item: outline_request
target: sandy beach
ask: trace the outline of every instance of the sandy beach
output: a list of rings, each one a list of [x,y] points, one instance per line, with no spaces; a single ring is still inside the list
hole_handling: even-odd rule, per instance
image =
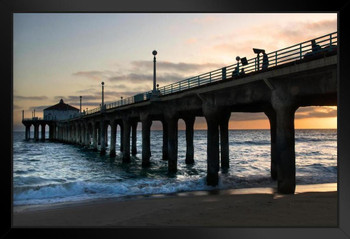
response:
[[[86,202],[58,204],[54,205],[24,206],[14,206],[13,211],[13,227],[285,227],[337,227],[337,189],[336,184],[322,184],[320,185],[301,185],[296,187],[296,193],[292,195],[279,195],[271,188],[234,189],[228,190],[192,192],[186,192],[173,195],[156,195],[132,197],[125,199],[104,199]]]

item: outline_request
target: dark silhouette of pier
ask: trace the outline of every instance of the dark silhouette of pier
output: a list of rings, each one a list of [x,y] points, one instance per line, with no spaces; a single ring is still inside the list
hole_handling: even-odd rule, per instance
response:
[[[55,120],[23,119],[23,123],[26,127],[26,139],[29,139],[30,126],[34,124],[35,130],[34,139],[39,139],[38,129],[40,124],[44,130],[45,125],[49,125],[49,139],[87,146],[106,154],[106,143],[110,144],[109,155],[116,156],[116,142],[117,124],[121,130],[121,149],[123,162],[130,163],[130,155],[137,154],[136,141],[136,127],[139,122],[142,126],[142,166],[147,168],[150,164],[150,129],[153,121],[157,120],[163,123],[163,159],[168,161],[168,172],[177,172],[178,138],[178,120],[183,119],[186,125],[186,164],[194,163],[193,128],[196,117],[205,117],[207,125],[207,184],[214,186],[218,184],[218,173],[221,168],[226,170],[229,166],[229,150],[228,125],[231,112],[264,112],[269,119],[271,131],[271,177],[277,181],[278,193],[295,193],[295,139],[294,118],[295,112],[299,107],[310,106],[337,106],[337,32],[295,45],[247,60],[243,63],[238,60],[236,64],[168,85],[157,89],[157,95],[152,98],[152,91],[143,93],[109,104],[104,104],[77,117],[59,121]],[[109,125],[111,129],[110,142],[106,142],[106,132]],[[230,74],[238,68],[237,74]],[[41,137],[46,137],[44,132]],[[130,136],[132,140],[130,145]]]

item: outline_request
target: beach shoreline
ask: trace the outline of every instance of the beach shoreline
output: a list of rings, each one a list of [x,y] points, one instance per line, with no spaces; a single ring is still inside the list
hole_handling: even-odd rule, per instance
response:
[[[186,227],[191,226],[198,227],[271,227],[292,226],[333,227],[337,226],[337,183],[327,184],[297,185],[295,195],[279,195],[274,188],[250,188],[184,192],[168,194],[143,195],[118,198],[97,199],[84,201],[41,205],[13,206],[13,227],[149,227]]]

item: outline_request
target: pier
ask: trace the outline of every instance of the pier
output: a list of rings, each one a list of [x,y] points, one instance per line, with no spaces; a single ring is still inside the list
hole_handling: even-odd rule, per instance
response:
[[[163,126],[163,160],[167,160],[169,173],[176,173],[178,162],[178,120],[183,119],[186,125],[186,164],[194,164],[193,129],[196,117],[204,117],[207,124],[207,184],[213,186],[218,184],[220,168],[224,169],[229,167],[228,127],[231,112],[264,112],[269,120],[271,133],[271,177],[276,180],[279,193],[291,194],[295,192],[296,178],[295,167],[295,139],[294,117],[296,110],[300,107],[311,106],[337,106],[337,31],[323,36],[282,49],[268,53],[257,51],[257,57],[248,60],[244,58],[236,58],[238,63],[155,89],[155,83],[153,91],[141,93],[134,96],[111,103],[105,104],[102,95],[102,103],[100,107],[87,111],[69,119],[61,120],[32,118],[28,119],[23,118],[22,122],[26,128],[25,138],[30,140],[30,127],[34,125],[34,139],[39,140],[39,126],[41,126],[41,139],[45,139],[45,126],[49,125],[49,140],[53,140],[85,146],[98,151],[103,155],[108,153],[113,158],[116,154],[116,150],[121,150],[123,163],[130,163],[130,155],[136,155],[138,150],[136,146],[136,129],[139,122],[142,127],[142,167],[149,167],[151,156],[150,129],[153,121],[161,121]],[[116,149],[117,125],[121,131],[121,149]],[[107,142],[107,131],[109,125],[111,129],[110,142]],[[110,145],[109,152],[106,152],[106,144]]]

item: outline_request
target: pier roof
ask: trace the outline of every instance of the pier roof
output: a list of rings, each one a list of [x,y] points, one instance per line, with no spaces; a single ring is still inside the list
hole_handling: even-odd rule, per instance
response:
[[[64,111],[71,110],[78,111],[80,110],[70,105],[63,102],[63,99],[61,99],[59,103],[55,105],[49,107],[45,109],[44,108],[44,112],[46,110],[59,110]]]

